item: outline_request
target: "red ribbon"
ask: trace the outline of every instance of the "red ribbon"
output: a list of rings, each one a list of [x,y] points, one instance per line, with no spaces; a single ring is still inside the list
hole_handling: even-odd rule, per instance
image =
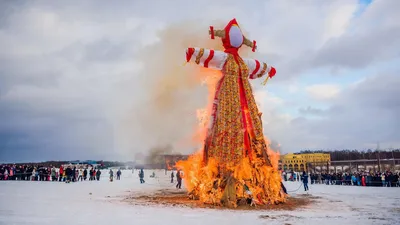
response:
[[[191,58],[195,51],[195,49],[193,48],[188,48],[186,54],[186,61],[189,62]]]
[[[272,66],[268,74],[268,75],[271,79],[273,76],[275,76],[276,72],[276,69],[273,67]]]

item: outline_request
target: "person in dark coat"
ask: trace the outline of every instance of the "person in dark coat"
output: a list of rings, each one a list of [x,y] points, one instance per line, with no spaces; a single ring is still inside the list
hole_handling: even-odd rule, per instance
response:
[[[74,167],[72,173],[72,182],[76,182],[76,167]]]
[[[176,175],[177,179],[177,183],[176,187],[177,189],[181,189],[182,179],[182,175],[180,170],[179,170]]]
[[[306,172],[304,171],[303,170],[302,180],[304,187],[305,191],[308,191],[309,190],[308,185],[308,176]]]
[[[69,165],[68,167],[65,171],[67,179],[66,177],[66,183],[70,183],[72,178],[73,172],[73,171]]]
[[[145,183],[144,176],[144,172],[142,168],[139,173],[140,183]]]
[[[88,172],[87,171],[86,167],[83,172],[83,178],[86,182]]]
[[[92,181],[93,179],[93,169],[92,167],[89,171],[89,181]]]
[[[171,175],[171,183],[175,182],[174,181],[174,172],[172,170]]]
[[[120,177],[122,173],[120,169],[118,169],[117,174],[117,180],[120,180]]]
[[[98,182],[100,180],[101,172],[99,168],[96,173],[96,178]]]

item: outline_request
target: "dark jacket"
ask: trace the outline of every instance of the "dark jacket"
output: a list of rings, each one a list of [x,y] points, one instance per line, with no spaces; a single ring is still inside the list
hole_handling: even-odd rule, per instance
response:
[[[178,181],[182,180],[181,173],[179,170],[176,175]]]
[[[304,183],[308,183],[308,177],[307,173],[303,173],[302,178],[302,182]]]

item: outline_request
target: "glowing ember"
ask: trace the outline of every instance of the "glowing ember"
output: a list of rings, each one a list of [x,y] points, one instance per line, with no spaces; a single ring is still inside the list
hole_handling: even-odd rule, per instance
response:
[[[261,114],[256,105],[248,79],[253,79],[261,77],[266,73],[270,79],[275,75],[275,69],[265,63],[261,64],[258,60],[248,59],[242,59],[237,53],[238,47],[227,39],[225,34],[229,33],[228,38],[233,38],[234,33],[230,33],[230,29],[237,29],[236,20],[232,20],[223,31],[215,31],[211,28],[210,33],[223,39],[225,52],[195,48],[188,48],[186,54],[187,61],[193,61],[205,67],[209,67],[217,70],[202,69],[204,76],[203,83],[207,84],[209,92],[207,108],[197,110],[197,116],[199,120],[199,130],[194,139],[204,141],[204,147],[185,161],[180,161],[176,164],[177,168],[182,169],[185,175],[185,182],[190,198],[199,200],[205,203],[227,206],[236,208],[239,204],[261,205],[282,203],[286,200],[286,195],[283,191],[281,174],[278,170],[278,164],[279,154],[271,150],[266,138],[262,134]],[[243,43],[255,49],[255,42],[251,42],[245,39]]]

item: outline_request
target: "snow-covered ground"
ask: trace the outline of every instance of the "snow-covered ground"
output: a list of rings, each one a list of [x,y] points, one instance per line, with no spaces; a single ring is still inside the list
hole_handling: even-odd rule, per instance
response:
[[[310,185],[309,193],[312,198],[321,197],[316,200],[317,202],[304,208],[293,211],[240,211],[184,208],[176,207],[130,205],[118,200],[119,197],[125,196],[131,193],[148,192],[166,188],[173,188],[169,181],[169,172],[166,176],[163,171],[155,171],[159,179],[149,178],[151,171],[146,171],[146,183],[140,185],[137,170],[133,175],[131,171],[124,171],[120,181],[109,182],[106,175],[108,171],[103,171],[102,181],[87,181],[74,183],[15,181],[0,181],[0,225],[55,225],[86,224],[106,225],[113,224],[117,225],[132,224],[144,225],[151,224],[184,224],[189,225],[202,224],[227,224],[231,225],[260,224],[344,224],[400,224],[400,188],[349,187],[345,186]],[[296,182],[286,182],[287,191],[296,190],[301,183]],[[292,194],[293,196],[305,194],[302,188]]]

